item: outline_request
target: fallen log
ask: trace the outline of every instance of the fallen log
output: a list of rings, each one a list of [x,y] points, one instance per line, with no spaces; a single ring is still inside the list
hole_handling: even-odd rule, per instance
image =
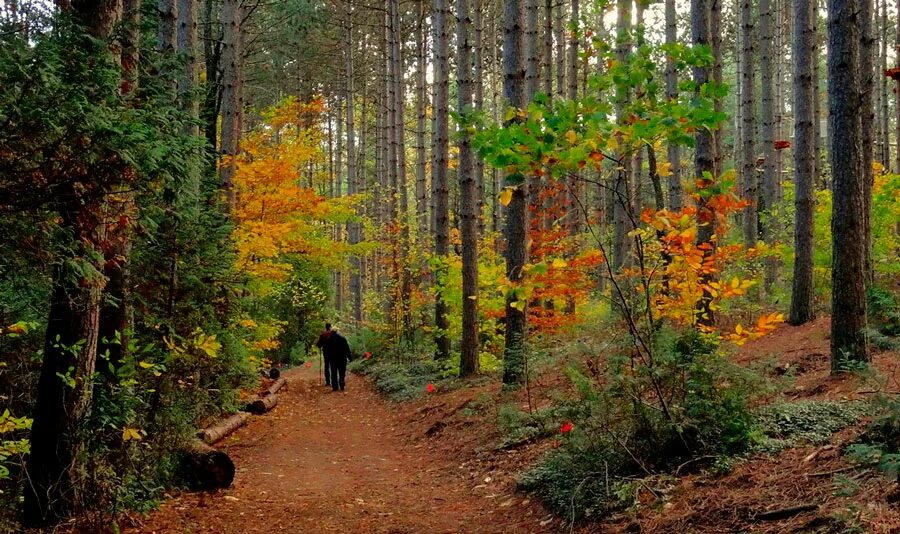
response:
[[[817,504],[811,503],[809,504],[804,504],[777,509],[756,514],[754,519],[758,521],[773,520],[777,520],[787,518],[805,512],[817,510],[820,506]]]
[[[263,394],[263,396],[272,395],[276,393],[286,385],[287,381],[285,377],[280,377],[269,386]]]
[[[251,413],[257,415],[263,414],[269,411],[277,405],[277,394],[270,394],[263,397],[259,397],[251,398],[246,407],[246,410]]]
[[[205,443],[210,445],[219,441],[245,424],[250,417],[250,414],[245,412],[239,412],[213,425],[198,432],[198,437]]]
[[[191,489],[204,490],[215,490],[229,487],[233,483],[235,472],[235,465],[226,452],[215,449],[199,440],[194,440],[188,444],[183,452],[183,458],[181,466],[182,471],[181,478]]]

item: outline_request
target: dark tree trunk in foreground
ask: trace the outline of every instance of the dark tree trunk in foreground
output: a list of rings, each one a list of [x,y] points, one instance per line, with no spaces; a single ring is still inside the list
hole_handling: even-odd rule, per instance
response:
[[[23,523],[27,528],[54,524],[75,511],[78,501],[80,462],[83,449],[83,423],[90,411],[100,328],[101,294],[106,283],[101,262],[89,260],[102,255],[102,244],[107,238],[105,228],[109,208],[102,198],[81,198],[82,189],[90,190],[95,184],[73,184],[59,194],[63,200],[59,209],[60,227],[67,230],[74,240],[67,257],[60,257],[52,270],[50,304],[41,370],[37,388],[30,439],[30,453],[26,462],[28,481],[24,492]],[[123,2],[112,0],[103,2],[81,3],[69,7],[74,18],[82,24],[90,35],[101,40],[109,39],[122,16]]]
[[[795,217],[794,240],[795,255],[790,315],[790,323],[797,326],[814,319],[813,299],[814,295],[813,276],[813,240],[814,190],[816,164],[814,115],[815,83],[813,77],[817,43],[815,4],[814,0],[794,0],[793,19],[793,77],[795,132],[794,153]]]
[[[522,176],[507,176],[507,186],[512,187],[512,197],[506,212],[506,276],[513,284],[522,282],[524,276],[524,267],[527,260],[527,213],[526,192],[527,186]],[[503,0],[504,14],[503,66],[504,70],[503,90],[507,105],[517,108],[524,108],[524,69],[521,55],[522,33],[520,0]],[[519,384],[526,380],[526,360],[525,347],[526,325],[526,301],[513,296],[507,296],[505,314],[506,320],[503,383],[509,385]]]
[[[449,103],[449,34],[448,21],[450,10],[447,0],[435,0],[432,22],[434,37],[434,87],[433,102],[434,118],[432,168],[432,193],[434,205],[435,253],[439,258],[445,258],[449,251],[449,206],[448,173],[448,115],[447,111]],[[437,349],[436,357],[440,359],[450,358],[450,342],[447,332],[448,324],[447,305],[438,291],[435,306],[436,341]]]
[[[462,130],[459,140],[459,162],[457,172],[460,191],[460,229],[462,245],[462,328],[460,370],[461,377],[477,374],[479,370],[478,299],[478,222],[477,185],[474,174],[474,159],[469,135]],[[471,20],[468,0],[456,0],[457,18],[457,53],[458,113],[464,113],[472,107],[473,90],[471,74],[472,66]]]
[[[828,0],[828,97],[831,126],[831,140],[830,155],[833,179],[833,211],[831,225],[833,241],[832,281],[831,360],[833,371],[840,371],[850,362],[868,362],[870,358],[866,335],[867,315],[865,258],[866,254],[865,225],[865,175],[863,171],[859,72],[860,32],[858,0]]]

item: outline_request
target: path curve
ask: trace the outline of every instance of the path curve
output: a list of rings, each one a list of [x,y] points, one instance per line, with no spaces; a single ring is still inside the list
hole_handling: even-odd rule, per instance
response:
[[[473,490],[453,458],[435,457],[404,434],[397,412],[403,405],[387,405],[361,377],[349,376],[346,393],[334,393],[320,384],[313,369],[296,369],[288,372],[288,390],[279,394],[279,407],[265,416],[252,418],[249,424],[232,435],[223,445],[238,467],[233,487],[213,494],[185,493],[172,498],[129,532],[154,533],[235,533],[308,532],[447,533],[451,532],[526,533],[547,531],[536,516],[514,507],[504,507]]]

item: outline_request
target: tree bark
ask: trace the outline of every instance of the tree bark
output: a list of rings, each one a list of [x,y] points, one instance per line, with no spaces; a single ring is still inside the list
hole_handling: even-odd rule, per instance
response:
[[[82,198],[81,183],[73,183],[60,193],[59,225],[75,238],[67,255],[59,258],[51,271],[50,307],[45,335],[43,358],[38,383],[30,439],[30,453],[26,460],[29,483],[24,491],[23,522],[24,527],[39,527],[54,524],[75,511],[79,499],[81,460],[84,436],[83,422],[90,412],[100,333],[101,294],[106,283],[102,262],[92,259],[102,255],[110,212],[104,197],[98,199]],[[95,39],[108,40],[123,16],[123,3],[119,0],[107,0],[63,6]],[[128,54],[136,51],[133,41],[125,45]],[[112,47],[113,54],[117,53],[118,47]]]
[[[865,246],[865,269],[868,282],[872,283],[874,276],[874,270],[871,257],[872,242],[871,237],[871,199],[874,182],[874,175],[872,164],[874,157],[874,145],[876,120],[873,96],[875,90],[874,75],[875,40],[873,34],[873,11],[872,0],[859,0],[860,42],[859,68],[861,117],[862,124],[866,126],[861,128],[861,161],[863,177],[863,183],[864,215],[863,219]]]
[[[813,103],[815,98],[814,69],[813,64],[816,58],[816,41],[817,43],[815,0],[794,0],[793,13],[793,45],[792,49],[795,133],[794,150],[795,212],[794,239],[795,255],[789,323],[796,325],[804,324],[814,318],[813,253],[813,218],[815,206],[814,188],[816,167],[814,114]]]
[[[859,0],[828,0],[828,98],[831,127],[830,157],[833,179],[833,209],[831,225],[833,239],[832,278],[831,362],[833,372],[839,372],[852,362],[868,362],[870,357],[866,334],[867,317],[865,257],[865,176],[862,170],[862,135],[859,69],[860,39]]]
[[[458,145],[459,159],[457,172],[460,191],[460,228],[462,247],[462,329],[460,367],[460,377],[467,377],[478,373],[480,349],[478,330],[478,238],[477,185],[474,174],[474,157],[469,136],[464,128],[460,133]],[[461,114],[471,109],[473,100],[472,65],[470,31],[472,25],[468,0],[456,0],[457,18],[457,76],[458,98],[457,112]]]
[[[353,54],[353,42],[354,30],[352,5],[346,2],[345,6],[344,51],[344,66],[346,81],[346,100],[347,104],[346,119],[347,141],[347,191],[350,196],[358,194],[360,189],[357,160],[355,113],[355,68]],[[351,295],[352,315],[354,321],[358,326],[362,320],[362,267],[360,254],[352,253],[350,259],[349,287]],[[347,232],[350,245],[357,245],[361,240],[361,227],[359,222],[352,221],[347,224]]]
[[[474,47],[473,52],[474,74],[474,106],[476,110],[482,110],[484,106],[484,66],[483,49],[484,49],[482,0],[473,0]],[[485,199],[485,163],[479,155],[475,153],[474,160],[474,169],[476,185],[476,201],[478,236],[484,235],[486,226]],[[491,40],[495,37],[492,33]]]
[[[221,15],[223,33],[221,58],[222,72],[222,89],[221,154],[226,160],[220,168],[220,184],[226,195],[228,212],[230,213],[234,205],[233,177],[235,170],[235,157],[239,154],[243,120],[244,99],[243,94],[243,60],[244,53],[242,24],[244,17],[244,9],[240,0],[223,0]]]
[[[740,172],[742,196],[749,204],[742,212],[742,230],[745,246],[754,248],[759,237],[758,210],[759,206],[758,179],[756,164],[756,139],[757,135],[755,91],[755,75],[756,69],[754,47],[755,40],[752,7],[752,0],[741,0],[740,13],[742,71],[741,72],[741,155]]]
[[[417,53],[416,88],[416,113],[417,117],[416,128],[416,217],[419,240],[423,245],[428,235],[426,177],[427,162],[426,157],[426,111],[428,103],[426,80],[427,63],[425,30],[426,18],[426,5],[425,0],[419,0],[419,17],[416,27],[416,49]]]
[[[448,115],[447,111],[449,103],[449,34],[448,21],[450,10],[447,0],[434,0],[433,24],[434,42],[434,81],[433,112],[435,117],[433,134],[434,140],[432,159],[432,192],[435,208],[435,253],[442,261],[446,261],[449,250],[449,200],[448,177]],[[447,307],[439,287],[436,291],[435,314],[435,323],[436,327],[435,340],[437,347],[436,358],[447,359],[450,355],[450,340],[447,334],[448,325]],[[442,266],[436,276],[437,284],[446,276],[446,270]]]
[[[777,198],[778,181],[775,143],[775,95],[774,72],[775,68],[774,47],[775,34],[773,0],[759,0],[760,31],[758,36],[760,45],[761,98],[761,117],[763,153],[764,160],[763,167],[762,200],[759,211],[771,212]],[[765,258],[764,286],[768,291],[774,283],[776,275],[774,258]],[[762,227],[762,240],[771,245],[774,238],[774,221],[770,218]]]
[[[680,212],[683,207],[683,188],[681,182],[681,147],[675,143],[669,143],[667,149],[667,158],[670,165],[671,174],[668,178],[668,209],[675,212]],[[666,43],[674,46],[677,42],[677,13],[675,0],[665,0]],[[670,100],[676,100],[678,96],[678,86],[677,73],[674,58],[667,55],[665,76],[666,86],[666,97]]]
[[[695,137],[695,179],[699,182],[708,180],[707,173],[712,174],[715,169],[715,150],[713,134],[710,130],[701,127]],[[691,0],[692,42],[694,46],[710,46],[712,42],[710,21],[711,13],[711,0]],[[707,204],[705,199],[701,197],[697,204],[697,215],[698,221],[697,244],[709,247],[704,253],[705,258],[714,253],[715,243],[712,239],[715,233],[715,212]],[[705,289],[698,305],[697,324],[710,325],[714,324],[714,315],[711,307],[712,295]],[[711,68],[707,66],[694,66],[693,71],[694,82],[696,86],[695,95],[699,98],[702,86],[711,81]],[[704,274],[703,281],[708,282],[711,277]]]
[[[520,109],[525,106],[524,81],[525,72],[521,51],[523,34],[521,20],[521,0],[503,0],[504,14],[503,64],[504,68],[503,93],[508,105]],[[527,258],[527,186],[523,176],[507,176],[507,186],[512,188],[512,197],[506,211],[506,277],[513,284],[520,284],[524,277],[524,269]],[[505,312],[506,322],[503,379],[503,384],[514,385],[524,382],[527,378],[525,343],[527,318],[526,313],[527,304],[524,299],[520,300],[514,295],[507,295]]]
[[[628,169],[631,163],[623,161],[618,167],[613,188],[613,221],[614,225],[613,240],[613,267],[615,272],[619,272],[627,263],[630,253],[630,241],[627,234],[631,231],[631,222],[633,214],[632,194]],[[617,24],[616,57],[619,62],[624,62],[631,51],[631,0],[617,0]],[[624,121],[625,108],[630,98],[628,91],[619,89],[615,97],[616,101],[616,121]],[[630,155],[623,150],[618,155],[621,160],[630,159]],[[619,146],[624,146],[620,139]]]
[[[222,420],[213,425],[198,432],[198,437],[205,443],[209,445],[215,444],[246,424],[251,415],[246,412],[239,412]]]

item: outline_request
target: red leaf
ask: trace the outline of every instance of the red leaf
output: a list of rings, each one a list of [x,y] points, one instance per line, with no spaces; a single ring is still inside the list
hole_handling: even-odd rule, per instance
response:
[[[426,386],[426,391],[429,393],[433,393],[435,390],[434,384],[430,383]]]
[[[571,432],[574,428],[574,424],[570,421],[565,421],[561,426],[559,430],[561,434],[567,434]]]

